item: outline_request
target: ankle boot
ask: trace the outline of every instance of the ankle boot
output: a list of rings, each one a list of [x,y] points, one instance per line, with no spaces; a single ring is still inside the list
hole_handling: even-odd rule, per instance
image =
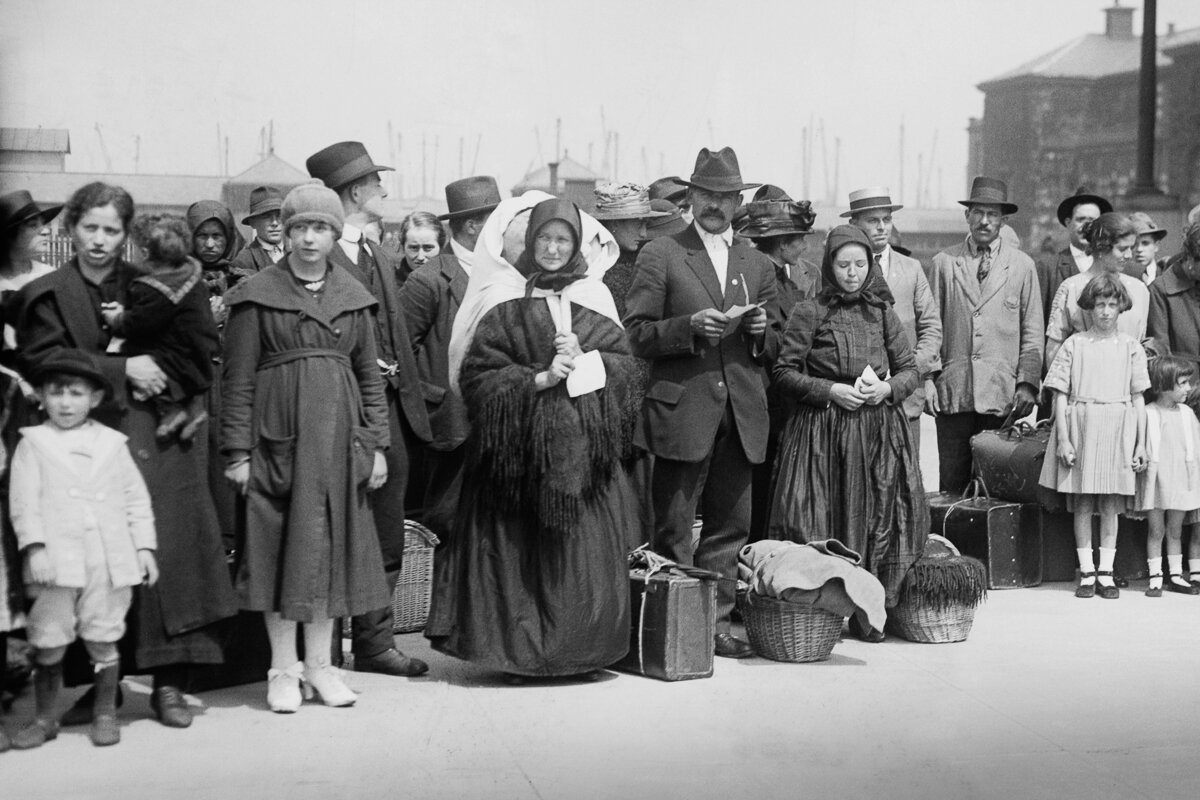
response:
[[[12,738],[12,747],[19,749],[33,749],[58,736],[58,724],[55,712],[59,692],[62,686],[62,666],[60,662],[52,665],[38,665],[35,672],[34,681],[36,711],[35,718]]]
[[[97,746],[105,746],[117,744],[120,740],[120,733],[116,717],[116,697],[119,684],[119,663],[113,663],[96,669],[94,680],[95,698],[93,708],[94,713],[89,734],[92,743]]]

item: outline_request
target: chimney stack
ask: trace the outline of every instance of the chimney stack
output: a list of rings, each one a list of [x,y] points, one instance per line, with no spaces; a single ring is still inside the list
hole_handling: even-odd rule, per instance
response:
[[[1104,9],[1106,20],[1105,34],[1108,39],[1133,39],[1133,26],[1134,8],[1120,6],[1119,0],[1114,0],[1114,6]]]

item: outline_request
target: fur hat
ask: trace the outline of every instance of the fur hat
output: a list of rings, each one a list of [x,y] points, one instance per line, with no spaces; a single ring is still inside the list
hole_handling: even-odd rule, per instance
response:
[[[340,238],[344,223],[344,213],[341,200],[333,190],[326,187],[319,181],[312,181],[295,187],[284,198],[280,209],[281,219],[285,232],[295,223],[318,221],[328,223],[335,230],[336,238]]]

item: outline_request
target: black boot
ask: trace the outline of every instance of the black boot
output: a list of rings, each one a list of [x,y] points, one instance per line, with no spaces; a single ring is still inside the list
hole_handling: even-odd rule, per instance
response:
[[[12,739],[12,746],[17,749],[30,749],[35,748],[57,737],[59,728],[55,712],[59,692],[62,686],[62,664],[60,662],[49,666],[38,665],[35,671],[34,680],[36,711],[35,718]]]
[[[96,670],[93,687],[94,691],[93,718],[89,735],[93,744],[97,746],[105,746],[117,744],[120,740],[120,733],[116,717],[116,700],[119,687],[119,663],[115,662]]]

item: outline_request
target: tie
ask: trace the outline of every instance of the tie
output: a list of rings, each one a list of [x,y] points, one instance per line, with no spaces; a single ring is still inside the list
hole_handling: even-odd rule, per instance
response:
[[[882,256],[881,252],[874,254],[874,263],[879,272],[880,276],[883,277]]]
[[[990,248],[984,248],[981,252],[981,258],[977,273],[977,277],[978,281],[981,286],[985,282],[990,270],[991,255]]]

